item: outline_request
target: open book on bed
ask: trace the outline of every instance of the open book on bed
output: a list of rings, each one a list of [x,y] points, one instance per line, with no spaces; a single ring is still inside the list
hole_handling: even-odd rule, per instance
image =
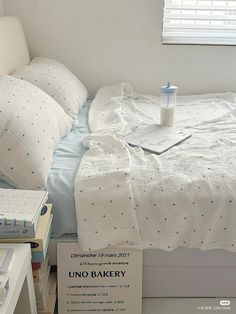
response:
[[[178,144],[191,137],[191,133],[187,132],[182,129],[174,127],[166,127],[156,124],[148,126],[142,127],[137,129],[129,135],[123,137],[122,139],[128,143],[132,146],[137,146],[142,148],[147,151],[152,152],[150,153],[160,154],[166,151],[172,147]]]

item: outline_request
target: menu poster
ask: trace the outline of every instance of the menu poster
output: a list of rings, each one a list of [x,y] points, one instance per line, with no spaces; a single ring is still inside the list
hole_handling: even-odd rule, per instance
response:
[[[58,244],[57,250],[58,270],[58,304],[59,314],[72,313],[111,313],[142,314],[142,250],[137,250],[113,248],[100,251],[88,252],[81,252],[77,242],[63,242]]]

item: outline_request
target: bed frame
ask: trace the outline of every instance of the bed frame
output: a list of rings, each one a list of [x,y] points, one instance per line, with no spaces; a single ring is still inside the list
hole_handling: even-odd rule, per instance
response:
[[[143,272],[143,297],[236,297],[236,254],[227,252],[222,250],[215,250],[203,252],[197,249],[193,249],[179,248],[172,252],[167,252],[155,249],[144,251]],[[28,64],[30,60],[29,54],[24,34],[19,19],[12,17],[0,17],[0,74],[9,74],[18,68]],[[49,246],[49,255],[51,264],[56,266],[57,262],[56,251],[57,243],[63,241],[75,241],[74,237],[68,237],[64,236],[56,239],[51,239]]]
[[[143,297],[232,297],[236,297],[236,254],[220,250],[200,251],[199,249],[179,248],[172,252],[168,252],[157,249],[144,250],[143,257]],[[77,240],[75,236],[63,236],[56,239],[51,239],[49,246],[49,260],[52,265],[57,265],[57,242],[68,242]]]

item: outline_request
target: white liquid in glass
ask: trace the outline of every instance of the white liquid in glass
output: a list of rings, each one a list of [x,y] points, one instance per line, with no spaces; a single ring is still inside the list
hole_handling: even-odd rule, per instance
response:
[[[173,126],[174,122],[174,113],[175,107],[171,106],[172,107],[161,107],[161,125],[166,126]]]

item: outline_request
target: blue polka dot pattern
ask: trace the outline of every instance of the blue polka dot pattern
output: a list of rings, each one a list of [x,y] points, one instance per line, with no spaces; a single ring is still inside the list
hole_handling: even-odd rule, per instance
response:
[[[37,87],[27,82],[21,80],[12,76],[0,76],[0,92],[1,96],[0,103],[0,146],[1,150],[0,159],[0,177],[15,187],[29,189],[40,189],[44,187],[51,164],[54,150],[61,139],[71,130],[72,120],[53,99]]]

